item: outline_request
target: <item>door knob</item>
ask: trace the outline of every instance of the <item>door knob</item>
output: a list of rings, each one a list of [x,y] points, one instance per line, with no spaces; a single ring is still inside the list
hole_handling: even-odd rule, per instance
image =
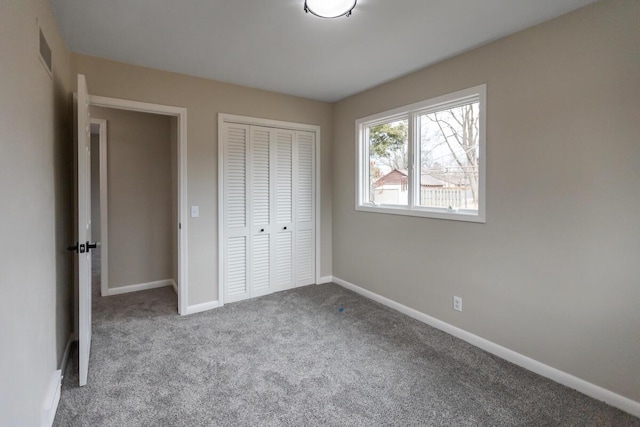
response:
[[[263,229],[260,229],[260,232],[264,232],[265,231],[264,227]]]
[[[81,254],[86,252],[85,248],[85,244],[80,244],[76,243],[73,245],[71,245],[67,247],[67,250],[78,253],[82,253]]]
[[[67,247],[67,250],[74,252],[81,253],[85,253],[86,251],[86,245],[84,244],[78,244],[77,242],[73,245],[71,245]],[[87,246],[89,243],[90,242],[87,242]]]
[[[97,248],[98,244],[98,242],[91,243],[87,241],[86,244],[87,250],[93,249]]]
[[[287,230],[287,227],[286,226],[282,229]]]

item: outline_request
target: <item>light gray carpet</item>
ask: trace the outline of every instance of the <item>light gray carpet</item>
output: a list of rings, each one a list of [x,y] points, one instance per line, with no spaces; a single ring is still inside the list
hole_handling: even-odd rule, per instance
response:
[[[466,343],[333,284],[310,286],[238,303],[204,313],[183,317],[176,315],[176,295],[170,287],[94,300],[93,342],[88,386],[77,387],[77,353],[70,361],[55,422],[56,426],[275,426],[353,425],[358,426],[396,425],[401,426],[567,426],[640,426],[640,420],[493,356]]]

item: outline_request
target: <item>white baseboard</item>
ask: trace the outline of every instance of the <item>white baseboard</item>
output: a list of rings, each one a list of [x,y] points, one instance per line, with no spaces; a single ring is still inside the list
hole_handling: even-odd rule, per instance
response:
[[[70,334],[63,355],[59,369],[61,371],[61,375],[63,378],[66,373],[66,369],[72,343],[75,341],[74,336],[74,334]]]
[[[324,276],[320,277],[317,283],[318,284],[323,284],[330,283],[332,280],[332,276]]]
[[[171,279],[171,284],[176,294],[178,294],[179,290],[178,292],[178,286],[176,282],[174,281],[176,280]]]
[[[193,305],[188,306],[187,309],[186,315],[194,314],[210,310],[219,307],[219,301],[212,301],[210,302]]]
[[[452,335],[501,358],[554,381],[622,410],[637,417],[640,417],[640,403],[599,386],[552,367],[459,328],[406,306],[334,276],[331,281],[341,286],[398,311],[406,315]]]
[[[42,427],[52,427],[56,413],[60,397],[61,387],[61,378],[62,380],[61,370],[55,370],[52,375],[47,390],[43,404],[42,423]]]
[[[168,286],[174,286],[174,282],[173,279],[167,279],[145,283],[124,286],[120,287],[112,288],[108,288],[107,292],[107,296],[110,296],[128,293],[135,292],[152,289]]]

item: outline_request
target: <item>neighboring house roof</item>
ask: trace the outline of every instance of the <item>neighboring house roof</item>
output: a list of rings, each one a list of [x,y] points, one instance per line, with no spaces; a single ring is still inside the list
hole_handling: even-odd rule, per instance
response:
[[[450,185],[450,184],[446,182],[436,178],[430,175],[422,174],[421,177],[421,186],[428,187],[444,187]]]
[[[407,185],[407,173],[397,169],[395,169],[380,178],[374,183],[374,187],[378,187],[384,185]]]
[[[408,172],[404,170],[393,169],[393,170],[380,178],[374,183],[374,187],[379,187],[383,185],[407,185],[407,180]],[[421,174],[421,186],[426,187],[440,187],[455,186],[452,184],[447,182],[426,174]]]

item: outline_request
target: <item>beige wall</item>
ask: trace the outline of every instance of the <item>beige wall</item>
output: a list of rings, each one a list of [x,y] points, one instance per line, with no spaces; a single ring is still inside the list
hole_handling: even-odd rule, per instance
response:
[[[322,226],[322,275],[331,275],[331,164],[332,104],[325,103],[161,71],[129,65],[88,56],[72,54],[72,72],[86,75],[90,94],[183,107],[188,109],[188,179],[188,205],[200,205],[200,218],[188,218],[188,268],[189,274],[188,305],[218,300],[217,241],[217,114],[221,112],[271,119],[320,125],[322,142],[322,180],[321,218]]]
[[[640,1],[603,1],[560,18],[493,43],[337,103],[334,110],[333,253],[334,275],[559,369],[640,402],[640,227],[638,222],[640,169]],[[358,212],[354,211],[355,120],[361,117],[487,82],[487,223],[481,224]],[[452,310],[452,295],[463,297],[463,313]]]
[[[91,107],[91,118],[107,119],[108,243],[108,266],[109,288],[145,283],[172,278],[172,231],[171,134],[170,117],[162,115],[142,113],[113,109]]]
[[[69,56],[47,0],[8,1],[0,0],[0,198],[3,202],[0,211],[0,277],[0,325],[0,425],[23,426],[40,425],[44,400],[51,377],[59,364],[72,328],[71,311],[71,257],[65,248],[71,241],[72,212],[71,207],[71,168]],[[38,26],[37,19],[52,49],[53,65],[53,79],[45,70],[38,57]]]

